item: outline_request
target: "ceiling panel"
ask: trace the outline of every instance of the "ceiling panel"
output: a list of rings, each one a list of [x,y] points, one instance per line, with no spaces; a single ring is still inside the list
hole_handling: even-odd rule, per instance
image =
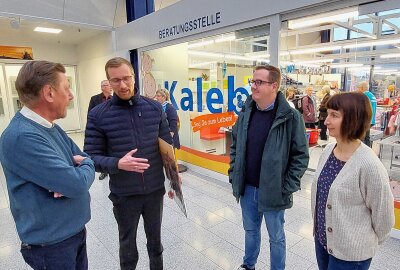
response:
[[[126,24],[126,19],[125,0],[11,0],[0,0],[0,16],[5,17],[20,17],[26,19],[44,20],[68,24],[84,25],[93,27],[110,29]]]

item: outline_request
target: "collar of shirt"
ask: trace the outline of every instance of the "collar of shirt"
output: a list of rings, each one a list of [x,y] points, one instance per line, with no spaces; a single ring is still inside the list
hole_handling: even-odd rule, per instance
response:
[[[274,109],[275,99],[273,102],[264,109],[260,108],[256,102],[256,105],[257,109],[261,111],[269,111]]]
[[[111,95],[107,97],[103,94],[102,95],[102,100],[104,101],[108,101],[106,100],[111,99],[112,95]]]
[[[168,103],[166,100],[163,104],[162,102],[163,111],[165,112],[166,111],[166,107]]]
[[[24,106],[20,111],[21,114],[25,117],[47,128],[51,128],[55,125],[44,118],[35,112],[28,108],[29,107]]]

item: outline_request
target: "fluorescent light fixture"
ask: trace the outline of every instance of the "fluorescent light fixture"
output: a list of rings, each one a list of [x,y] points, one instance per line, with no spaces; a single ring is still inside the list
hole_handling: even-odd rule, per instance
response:
[[[393,53],[391,54],[384,54],[379,57],[381,58],[395,58],[400,57],[400,53]]]
[[[350,63],[343,63],[341,64],[331,64],[330,67],[333,68],[347,68],[362,67],[363,65],[364,64]]]
[[[324,13],[316,16],[312,16],[304,18],[294,20],[290,20],[288,23],[288,28],[291,29],[297,29],[316,25],[338,21],[344,20],[358,16],[358,11],[356,10],[352,10],[346,9],[348,10],[339,10],[334,12],[328,13]]]
[[[217,43],[229,41],[232,41],[236,39],[235,35],[222,35],[222,37],[220,38],[218,38],[214,40],[216,44]]]
[[[205,40],[207,41],[203,41],[196,43],[188,44],[188,48],[192,48],[204,46],[209,45],[214,43],[214,40]]]
[[[189,66],[190,68],[195,67],[207,67],[212,65],[217,64],[217,61],[212,61],[208,62],[202,62],[189,64]]]
[[[335,60],[333,59],[314,59],[312,60],[292,60],[296,63],[312,64],[315,63],[323,63],[332,62]]]
[[[339,50],[343,47],[339,46],[326,46],[328,47],[320,46],[322,47],[317,47],[305,49],[301,49],[297,50],[289,51],[289,54],[294,55],[304,54],[320,52],[329,51]],[[322,45],[321,43],[320,45]]]
[[[40,27],[36,27],[34,30],[34,31],[39,32],[49,33],[58,34],[63,30],[59,29],[53,28]]]
[[[188,53],[188,54],[192,55],[208,57],[223,57],[223,54],[217,53],[208,52],[198,51],[189,50]]]
[[[249,57],[258,58],[256,57],[269,58],[270,56],[270,54],[269,53],[265,53],[265,51],[261,51],[259,52],[255,52],[245,53],[244,55]]]
[[[199,51],[188,50],[188,54],[198,56],[208,57],[219,58],[232,59],[239,60],[250,61],[269,62],[269,59],[264,58],[260,57],[251,57],[233,54],[226,54],[209,52]]]
[[[398,72],[398,70],[396,69],[381,69],[383,70],[379,70],[374,73],[378,74],[382,74],[389,73]]]
[[[375,46],[384,45],[388,45],[400,43],[400,39],[388,39],[386,40],[379,40],[367,42],[357,43],[347,45],[343,46],[344,49],[357,48]]]

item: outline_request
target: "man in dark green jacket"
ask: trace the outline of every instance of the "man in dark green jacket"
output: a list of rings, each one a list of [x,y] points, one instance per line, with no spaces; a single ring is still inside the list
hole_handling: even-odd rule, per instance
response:
[[[253,74],[253,78],[250,82],[252,94],[247,100],[233,129],[232,136],[231,157],[229,173],[229,179],[232,185],[234,195],[241,205],[245,235],[245,254],[243,262],[239,269],[254,269],[260,251],[261,235],[260,229],[263,216],[267,225],[270,244],[270,251],[271,269],[285,269],[286,248],[284,228],[284,210],[292,207],[293,201],[292,194],[300,189],[300,180],[307,168],[309,157],[307,139],[303,118],[296,109],[291,108],[285,99],[283,94],[279,91],[281,75],[278,68],[271,66],[257,66]]]

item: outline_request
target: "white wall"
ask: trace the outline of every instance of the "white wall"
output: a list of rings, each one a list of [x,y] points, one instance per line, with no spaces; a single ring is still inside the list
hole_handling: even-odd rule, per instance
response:
[[[101,93],[100,81],[107,79],[104,68],[107,61],[111,58],[117,56],[123,57],[129,60],[129,55],[128,51],[115,52],[114,47],[113,32],[106,32],[95,37],[81,44],[77,47],[78,57],[78,78],[80,85],[79,90],[80,112],[82,123],[82,128],[85,129],[87,117],[87,111],[90,99],[94,95]]]
[[[178,82],[173,95],[178,103],[181,99],[181,90],[183,87],[187,87],[189,75],[188,62],[187,43],[175,45],[146,52],[152,59],[154,59],[152,67],[152,73],[157,82],[157,89],[159,84],[162,83],[160,87],[164,88],[164,81],[167,80],[170,86],[174,79]],[[181,144],[188,146],[190,145],[190,136],[191,130],[189,118],[189,113],[184,113],[180,110],[177,110],[181,122],[180,131],[179,130]],[[195,89],[191,90],[195,92]]]
[[[72,45],[57,44],[51,43],[47,43],[46,40],[41,41],[26,39],[23,35],[19,35],[16,33],[13,35],[2,32],[0,36],[0,45],[13,46],[32,47],[33,54],[34,60],[45,60],[54,62],[58,62],[63,64],[76,65],[78,61],[76,50],[76,46]]]

